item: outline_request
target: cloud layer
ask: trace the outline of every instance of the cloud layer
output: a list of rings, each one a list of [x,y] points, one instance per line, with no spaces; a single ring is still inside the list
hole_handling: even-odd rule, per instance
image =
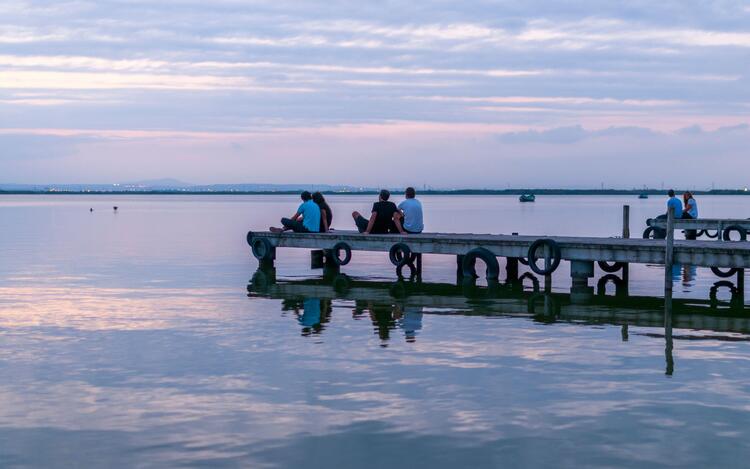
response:
[[[649,164],[655,171],[668,172],[688,156],[740,167],[710,177],[701,170],[652,175],[654,180],[696,185],[744,185],[746,124],[750,121],[750,12],[743,1],[702,1],[626,2],[477,1],[466,4],[437,0],[427,2],[259,1],[5,1],[0,6],[0,169],[4,182],[107,182],[125,178],[176,177],[197,182],[321,182],[383,185],[404,183],[374,160],[410,168],[426,184],[458,186],[544,185],[605,183],[620,186],[647,184],[643,172],[611,171],[610,160]],[[484,166],[480,172],[455,162],[469,159]],[[542,162],[549,171],[523,172],[527,161],[532,168]]]

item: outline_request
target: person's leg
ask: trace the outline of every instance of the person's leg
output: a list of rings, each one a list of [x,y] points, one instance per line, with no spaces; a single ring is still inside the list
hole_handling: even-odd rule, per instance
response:
[[[285,230],[291,230],[296,233],[304,233],[309,231],[304,227],[302,222],[296,220],[292,220],[287,218],[281,218],[281,222]]]
[[[689,230],[685,230],[685,236],[686,240],[693,240],[697,239],[697,232],[696,230],[688,229]],[[682,219],[693,219],[693,218],[689,213],[685,212],[683,212]]]
[[[362,216],[359,212],[356,211],[352,213],[352,214],[355,224],[359,232],[361,233],[365,232],[369,223],[369,221]]]

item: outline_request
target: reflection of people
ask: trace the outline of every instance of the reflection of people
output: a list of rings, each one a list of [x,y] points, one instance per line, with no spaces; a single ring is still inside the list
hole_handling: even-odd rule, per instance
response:
[[[357,227],[360,233],[368,234],[405,233],[401,225],[401,214],[397,207],[394,203],[389,201],[390,192],[384,189],[380,191],[378,202],[373,204],[369,220],[365,218],[357,211],[353,212],[352,216]]]
[[[277,233],[289,230],[300,233],[312,232],[311,233],[319,232],[321,224],[321,209],[312,199],[312,195],[307,191],[303,191],[300,196],[303,202],[298,208],[295,214],[290,218],[282,218],[281,221],[283,228],[270,227],[270,231]]]
[[[398,208],[401,212],[403,216],[403,228],[408,233],[420,233],[424,230],[422,204],[416,197],[415,189],[412,186],[405,189],[405,200],[398,205]]]
[[[417,333],[422,329],[422,323],[423,313],[421,307],[405,307],[402,315],[398,322],[399,327],[404,331],[405,337],[407,342],[415,342]]]

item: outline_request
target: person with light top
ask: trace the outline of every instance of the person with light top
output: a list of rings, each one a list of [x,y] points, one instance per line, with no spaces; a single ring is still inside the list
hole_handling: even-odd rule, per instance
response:
[[[279,233],[290,230],[299,233],[316,233],[320,231],[321,225],[321,207],[313,201],[310,191],[303,191],[301,194],[302,203],[299,207],[294,215],[290,218],[282,218],[281,221],[283,228],[270,227],[270,232]]]
[[[398,208],[403,216],[402,226],[407,233],[413,234],[417,234],[422,232],[424,228],[422,204],[416,197],[415,189],[412,186],[405,189],[405,200],[398,205]]]
[[[698,219],[698,210],[697,203],[694,198],[690,190],[683,193],[684,208],[683,213],[681,218],[686,219]],[[685,238],[689,240],[695,240],[697,237],[697,230],[685,230]]]

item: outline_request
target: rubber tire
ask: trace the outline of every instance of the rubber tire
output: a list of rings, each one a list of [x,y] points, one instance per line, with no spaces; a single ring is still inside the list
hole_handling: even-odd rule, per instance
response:
[[[272,247],[269,241],[265,238],[254,238],[251,244],[252,252],[256,259],[261,260],[266,260],[271,258],[272,254]]]
[[[598,261],[597,264],[602,271],[609,273],[614,273],[619,271],[624,268],[626,264],[622,262],[615,262],[611,264],[605,261]]]
[[[711,271],[717,276],[721,278],[729,278],[733,276],[738,273],[739,269],[735,268],[730,268],[726,271],[724,271],[717,267],[710,267]]]
[[[713,235],[709,234],[709,230],[704,230],[704,234],[707,238],[711,239],[715,239],[719,236],[719,232],[717,230],[716,233]]]
[[[615,296],[621,296],[621,288],[625,285],[624,280],[616,275],[612,274],[602,276],[597,283],[597,288],[596,292],[598,296],[606,296],[606,285],[611,281],[615,286]]]
[[[404,243],[396,243],[390,248],[389,253],[389,258],[392,264],[397,267],[402,265],[407,264],[411,261],[412,257],[412,253],[409,247]],[[396,257],[398,253],[401,253],[401,258]]]
[[[347,243],[343,242],[337,242],[331,250],[331,256],[335,264],[339,266],[343,266],[348,264],[351,260],[352,256],[352,252],[351,248]],[[343,259],[339,258],[339,251],[343,250],[345,254]]]
[[[250,246],[252,246],[252,242],[254,234],[252,231],[248,231],[246,238],[247,244]]]
[[[561,252],[559,247],[554,240],[547,238],[542,238],[533,242],[529,248],[527,257],[530,269],[538,275],[547,275],[553,273],[559,265],[561,261]],[[537,266],[535,261],[536,257],[535,256],[537,249],[545,244],[550,247],[552,262],[550,266],[545,269],[542,269]]]
[[[540,283],[538,278],[532,274],[527,272],[518,277],[518,282],[523,289],[523,281],[526,279],[530,279],[532,283],[532,288],[535,293],[540,291]]]
[[[529,265],[527,260],[524,258],[520,257],[518,258],[517,258],[520,264],[527,266]]]
[[[736,302],[737,295],[738,291],[736,286],[732,282],[728,281],[719,281],[714,283],[710,289],[709,296],[710,306],[715,309],[718,305],[717,293],[719,288],[725,287],[729,288],[731,295],[730,306]]]
[[[464,255],[462,267],[464,277],[474,277],[476,274],[475,264],[477,259],[481,259],[487,265],[486,274],[487,280],[493,280],[499,278],[500,267],[495,254],[485,248],[478,247],[471,250],[466,254]]]
[[[747,241],[747,231],[742,227],[738,225],[732,225],[725,228],[722,234],[722,241],[730,241],[729,237],[732,231],[737,231],[740,235],[740,241]]]

